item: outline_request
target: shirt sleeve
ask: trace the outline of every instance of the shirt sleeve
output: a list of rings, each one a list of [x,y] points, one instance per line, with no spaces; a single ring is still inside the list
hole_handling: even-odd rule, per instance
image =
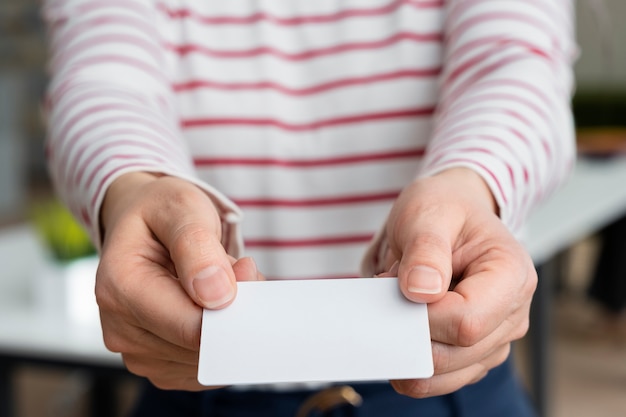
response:
[[[488,184],[497,202],[501,220],[518,237],[532,208],[553,192],[567,178],[575,163],[575,142],[573,118],[570,105],[573,88],[573,63],[578,53],[574,35],[574,8],[572,0],[449,0],[446,4],[444,27],[444,62],[440,85],[440,96],[434,121],[433,136],[428,146],[419,176],[424,178],[453,167],[468,167],[478,173]],[[366,277],[383,271],[382,262],[388,247],[384,226],[370,244],[363,259],[362,272]]]
[[[157,18],[152,2],[145,0],[110,1],[106,0],[46,0],[41,10],[49,32],[49,70],[51,79],[46,98],[46,114],[48,126],[46,153],[52,180],[58,194],[89,232],[95,244],[100,246],[99,211],[107,187],[120,175],[134,171],[146,171],[181,177],[203,188],[212,198],[221,214],[224,230],[224,242],[228,251],[236,257],[241,246],[238,229],[241,213],[238,207],[217,190],[197,179],[190,154],[180,132],[179,121],[167,73],[166,57],[160,46],[160,36],[156,23]]]
[[[448,2],[444,26],[444,67],[440,87],[441,98],[437,110],[433,137],[427,150],[421,176],[432,175],[447,168],[463,166],[471,168],[480,174],[489,186],[498,204],[502,221],[515,235],[519,232],[532,208],[562,183],[573,167],[575,160],[574,128],[570,105],[573,88],[573,62],[578,52],[574,38],[573,5],[571,0],[453,0]]]

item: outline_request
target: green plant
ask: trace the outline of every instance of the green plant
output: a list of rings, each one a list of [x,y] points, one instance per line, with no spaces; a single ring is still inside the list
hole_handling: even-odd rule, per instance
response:
[[[69,211],[59,202],[55,200],[47,201],[34,204],[32,208],[32,220],[38,232],[50,250],[55,259],[63,262],[95,254],[95,249],[83,227],[77,222]]]

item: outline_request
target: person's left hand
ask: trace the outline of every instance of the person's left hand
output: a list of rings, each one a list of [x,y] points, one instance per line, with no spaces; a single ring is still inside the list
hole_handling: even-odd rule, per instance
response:
[[[416,180],[405,189],[394,204],[387,223],[388,255],[386,259],[387,275],[398,275],[402,293],[411,301],[428,303],[435,374],[432,378],[424,379],[391,381],[398,393],[418,398],[447,394],[482,379],[489,370],[504,362],[509,355],[511,342],[524,336],[528,329],[530,304],[537,284],[537,275],[530,257],[497,216],[495,202],[486,184],[475,172],[464,168],[454,168],[432,177]]]

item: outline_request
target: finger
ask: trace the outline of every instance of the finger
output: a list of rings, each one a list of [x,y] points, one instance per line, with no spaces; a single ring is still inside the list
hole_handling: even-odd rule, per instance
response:
[[[396,269],[399,264],[399,261],[393,251],[389,249],[388,248],[385,252],[384,259],[384,267],[386,271],[390,271],[392,267],[396,266]]]
[[[158,208],[147,213],[147,222],[157,237],[169,251],[175,266],[180,283],[192,299],[200,306],[211,309],[221,308],[232,302],[236,293],[236,279],[228,257],[220,241],[221,231],[221,222],[215,207],[209,197],[194,185],[175,178],[160,178],[168,192],[163,194],[163,201],[153,205]]]
[[[103,333],[107,335],[105,338],[105,344],[108,349],[114,352],[119,352],[165,360],[175,358],[177,362],[190,365],[197,366],[198,360],[198,350],[187,349],[172,343],[142,328],[124,322],[104,312],[102,319],[102,327]]]
[[[142,256],[130,256],[137,261],[121,263],[113,261],[128,253],[118,254],[113,250],[104,253],[96,278],[96,298],[99,305],[105,343],[111,350],[122,352],[130,348],[122,344],[126,337],[132,337],[127,326],[141,328],[170,343],[192,351],[198,351],[200,343],[200,333],[202,310],[187,294],[166,268],[151,262],[146,262]],[[124,247],[120,245],[121,252],[126,252]],[[110,241],[115,242],[114,238]]]
[[[486,263],[484,271],[472,274],[460,282],[453,291],[448,292],[441,300],[429,306],[429,316],[432,339],[448,344],[460,346],[472,346],[488,336],[507,320],[516,319],[520,329],[527,329],[528,317],[532,295],[536,286],[536,276],[534,269],[520,270],[510,269],[498,263]]]
[[[264,276],[259,272],[253,258],[249,257],[245,257],[235,261],[232,266],[237,281],[260,281],[265,280]]]
[[[434,368],[434,374],[442,374],[460,370],[474,363],[477,363],[494,354],[501,346],[510,344],[511,342],[520,338],[526,333],[527,328],[527,321],[520,319],[523,315],[523,312],[519,312],[514,319],[505,321],[500,327],[483,339],[470,347],[464,347],[447,344],[432,340],[432,349]]]
[[[395,261],[386,271],[376,275],[376,277],[397,277],[398,275],[399,261]]]
[[[452,274],[451,260],[452,254],[450,243],[445,234],[432,230],[432,227],[427,229],[415,224],[415,229],[423,231],[414,233],[413,237],[408,241],[402,249],[402,255],[399,266],[398,275],[402,292],[409,299],[415,302],[431,303],[441,298],[449,287]]]
[[[443,395],[456,391],[465,386],[477,382],[486,376],[489,371],[495,367],[503,363],[508,357],[510,353],[510,345],[508,344],[497,349],[494,353],[483,360],[456,371],[438,375],[425,379],[399,380],[391,381],[391,384],[398,393],[415,398],[422,398]]]
[[[180,363],[146,357],[142,355],[124,354],[123,358],[126,368],[135,375],[148,378],[156,387],[166,390],[177,389],[175,390],[196,391],[205,390],[209,387],[202,386],[197,379],[197,366],[181,364]]]

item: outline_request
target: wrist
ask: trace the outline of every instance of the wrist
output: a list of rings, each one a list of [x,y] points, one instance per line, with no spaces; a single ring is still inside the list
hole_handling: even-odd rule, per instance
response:
[[[456,167],[442,171],[434,176],[449,180],[460,188],[462,193],[466,194],[473,200],[489,209],[494,214],[499,215],[499,207],[495,198],[489,186],[482,176],[472,169],[464,167]]]

